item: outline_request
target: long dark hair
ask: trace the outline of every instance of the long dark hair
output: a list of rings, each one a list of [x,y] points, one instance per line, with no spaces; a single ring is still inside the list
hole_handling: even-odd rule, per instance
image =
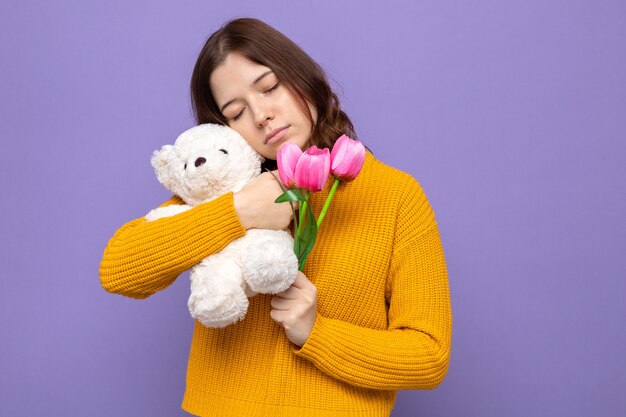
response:
[[[320,148],[332,148],[337,138],[344,134],[357,140],[356,132],[349,118],[340,108],[339,100],[330,87],[323,70],[313,59],[296,44],[280,32],[262,21],[252,18],[239,18],[227,22],[209,37],[199,55],[194,68],[191,80],[191,102],[197,123],[215,123],[227,125],[227,121],[220,111],[211,91],[209,80],[214,69],[223,63],[229,53],[236,52],[253,62],[270,68],[277,77],[294,96],[299,107],[308,118],[313,127],[310,143]],[[318,115],[317,122],[313,125],[313,119],[306,101],[315,106]]]

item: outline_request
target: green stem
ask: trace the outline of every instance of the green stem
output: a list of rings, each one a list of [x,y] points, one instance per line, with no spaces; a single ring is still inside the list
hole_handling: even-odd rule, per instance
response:
[[[319,228],[322,222],[329,207],[331,201],[338,186],[340,181],[339,178],[335,178],[335,180],[327,198],[324,206],[317,220],[317,225],[319,230]]]
[[[305,195],[305,197],[306,201],[302,202],[302,203],[299,207],[299,223],[297,231],[297,237],[301,236],[302,228],[304,223],[307,210],[307,204],[309,197],[309,193],[308,191]]]

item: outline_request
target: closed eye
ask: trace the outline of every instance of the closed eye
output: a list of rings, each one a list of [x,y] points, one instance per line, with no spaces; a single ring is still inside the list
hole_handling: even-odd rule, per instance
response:
[[[280,82],[279,82],[275,84],[271,87],[264,91],[267,93],[268,93],[277,89],[280,84]]]
[[[228,154],[228,151],[224,149],[220,149],[218,150],[224,153],[224,154]]]
[[[243,108],[241,112],[232,118],[233,121],[237,121],[241,116],[246,107]]]
[[[263,92],[264,95],[272,92],[277,89],[280,84],[280,82],[278,82],[270,88],[264,91]],[[234,121],[237,121],[243,114],[243,113],[247,106],[246,105],[236,116],[232,117],[233,122]]]
[[[277,82],[276,84],[267,90],[264,91],[264,94],[268,93],[273,91],[279,86],[280,82]]]

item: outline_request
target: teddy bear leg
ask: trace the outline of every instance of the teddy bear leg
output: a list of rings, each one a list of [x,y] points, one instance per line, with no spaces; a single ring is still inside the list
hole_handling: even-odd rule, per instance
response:
[[[258,231],[259,238],[249,245],[242,259],[242,266],[244,278],[254,292],[274,294],[286,290],[296,278],[298,270],[298,262],[293,250],[293,244],[287,234],[273,233],[264,233],[261,238],[261,232],[275,232],[273,231]]]
[[[221,328],[236,322],[244,318],[248,307],[248,299],[245,292],[246,285],[243,279],[241,267],[231,259],[214,255],[204,260],[193,268],[190,275],[191,281],[191,292],[188,302],[188,307],[192,317],[207,327]]]

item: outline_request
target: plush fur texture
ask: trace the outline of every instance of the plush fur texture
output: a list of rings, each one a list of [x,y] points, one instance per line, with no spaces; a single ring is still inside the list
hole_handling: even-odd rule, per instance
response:
[[[191,269],[191,292],[188,302],[190,314],[205,326],[221,328],[245,318],[248,306],[248,298],[259,293],[278,293],[288,288],[297,276],[298,262],[293,250],[293,237],[286,231],[251,229],[244,236],[233,241],[221,251],[206,258]],[[211,124],[202,124],[194,127],[182,133],[176,140],[174,145],[166,145],[153,153],[151,162],[158,179],[167,189],[181,198],[187,205],[172,205],[152,210],[144,217],[149,221],[178,214],[200,204],[216,198],[230,191],[237,192],[260,173],[263,159],[237,132],[226,126]]]

